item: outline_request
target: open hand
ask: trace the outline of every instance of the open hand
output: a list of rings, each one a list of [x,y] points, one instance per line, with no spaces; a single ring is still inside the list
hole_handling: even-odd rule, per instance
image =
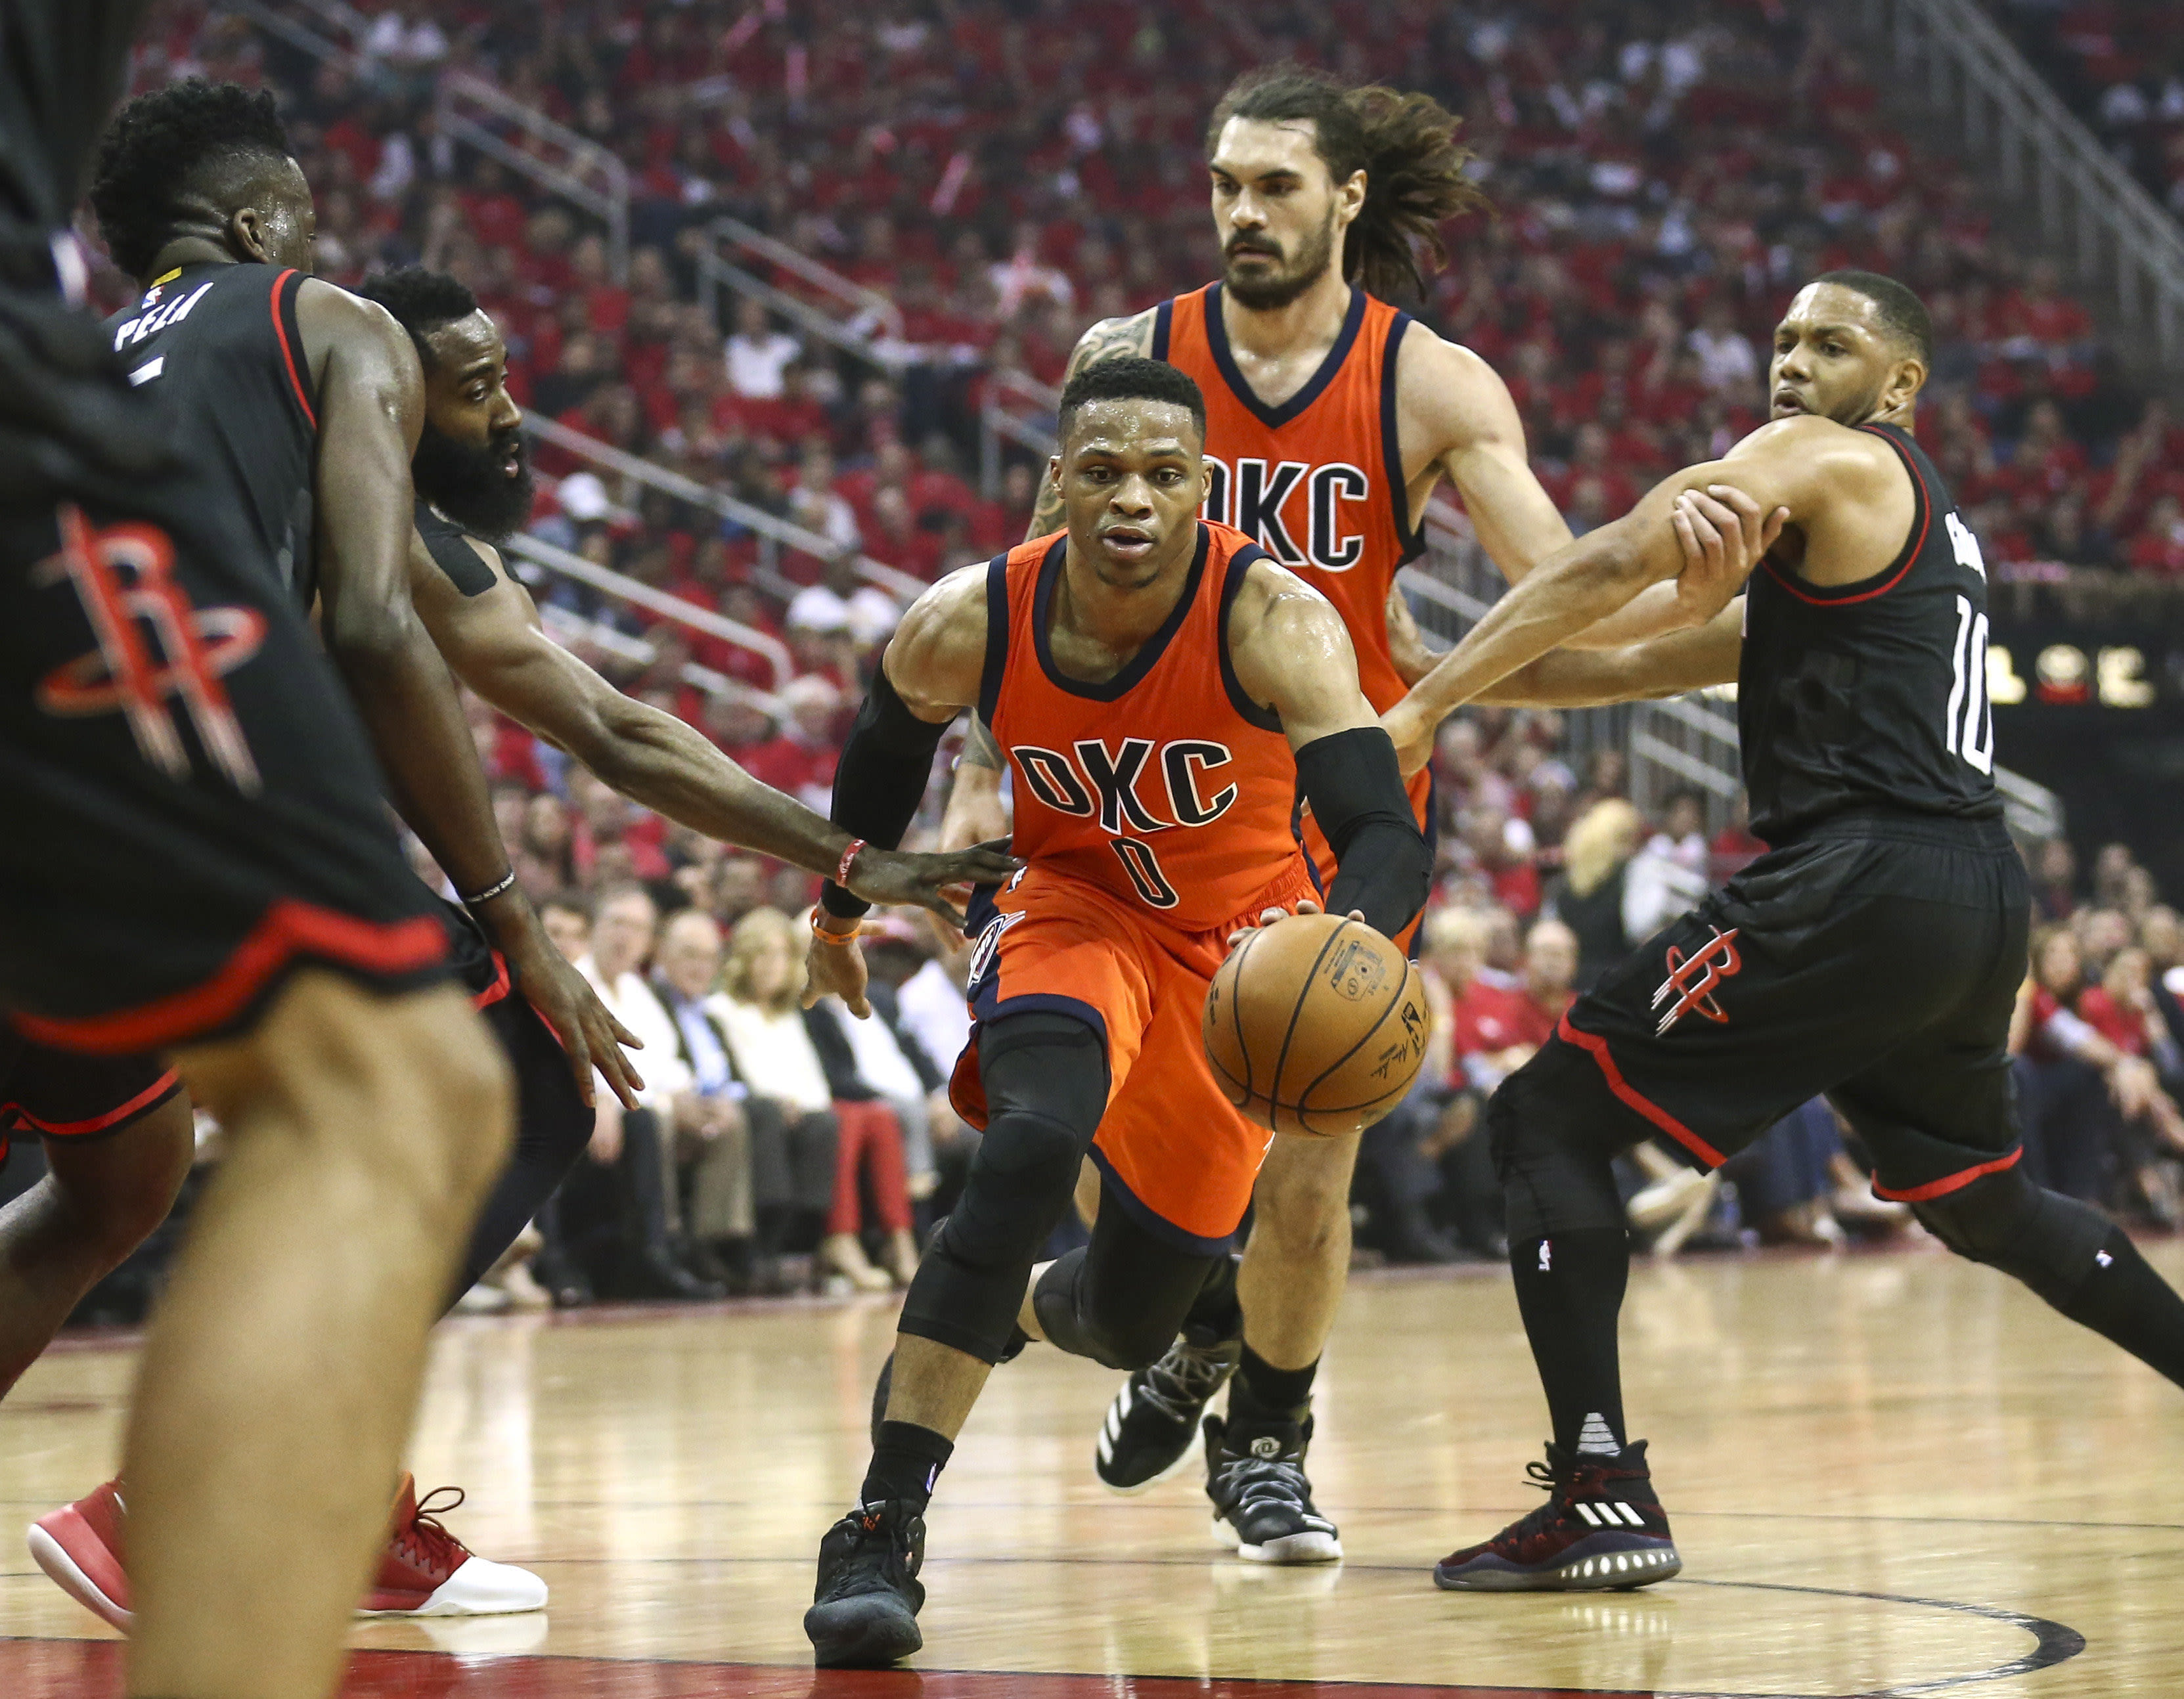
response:
[[[1693,628],[1710,621],[1741,590],[1747,576],[1775,542],[1790,515],[1786,506],[1765,515],[1749,495],[1731,485],[1713,484],[1702,490],[1686,490],[1677,496],[1671,517],[1685,562],[1678,580],[1676,604],[1681,623]]]
[[[867,847],[856,856],[846,888],[854,895],[877,905],[916,905],[952,923],[960,933],[966,920],[962,905],[972,886],[1003,883],[1023,866],[1010,851],[1005,838],[972,845],[962,850],[942,854],[913,854]]]
[[[554,1033],[566,1054],[583,1103],[594,1106],[593,1070],[599,1071],[626,1108],[637,1108],[644,1082],[623,1052],[623,1046],[643,1049],[643,1040],[629,1031],[606,1009],[588,982],[558,953],[534,923],[535,944],[526,938],[505,952],[521,994]]]

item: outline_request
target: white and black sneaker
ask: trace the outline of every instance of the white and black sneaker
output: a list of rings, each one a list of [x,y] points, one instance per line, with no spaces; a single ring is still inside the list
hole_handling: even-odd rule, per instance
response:
[[[1279,1565],[1340,1562],[1343,1554],[1336,1527],[1316,1510],[1303,1464],[1312,1431],[1312,1421],[1260,1423],[1247,1429],[1208,1416],[1204,1423],[1208,1471],[1207,1493],[1213,1504],[1212,1530],[1217,1541],[1233,1547],[1247,1561]]]
[[[1109,1407],[1096,1446],[1095,1471],[1102,1484],[1116,1493],[1137,1494],[1174,1477],[1190,1465],[1195,1450],[1204,1406],[1235,1372],[1243,1347],[1240,1334],[1221,1337],[1213,1329],[1191,1324],[1159,1362],[1131,1373]]]

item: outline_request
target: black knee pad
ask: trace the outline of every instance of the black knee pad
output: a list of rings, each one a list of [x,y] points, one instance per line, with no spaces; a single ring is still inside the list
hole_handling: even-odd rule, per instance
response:
[[[1612,1167],[1613,1156],[1630,1141],[1620,1132],[1615,1106],[1598,1082],[1561,1056],[1545,1067],[1546,1052],[1503,1082],[1487,1104],[1485,1133],[1507,1202],[1507,1234],[1512,1245],[1575,1231],[1624,1228],[1625,1218]]]
[[[1034,1306],[1043,1334],[1056,1348],[1091,1359],[1112,1369],[1128,1371],[1147,1367],[1161,1358],[1174,1341],[1182,1317],[1175,1303],[1097,1301],[1089,1268],[1090,1247],[1072,1250],[1048,1267],[1034,1289]],[[1207,1260],[1208,1270],[1228,1262],[1225,1257]]]
[[[2043,1300],[2058,1307],[2068,1305],[2096,1264],[2096,1259],[2112,1228],[2109,1218],[2086,1203],[2036,1187],[2017,1166],[1985,1176],[1955,1191],[1913,1206],[1915,1216],[1951,1250],[1970,1260],[1994,1267],[2020,1280]]]
[[[1006,1349],[1036,1253],[1071,1206],[1079,1167],[1104,1110],[1107,1087],[1106,1050],[1099,1035],[1082,1022],[1060,1014],[1026,1014],[995,1022],[980,1034],[980,1073],[989,1106],[989,1122],[956,1205],[939,1228],[905,1297],[900,1329],[994,1362]]]

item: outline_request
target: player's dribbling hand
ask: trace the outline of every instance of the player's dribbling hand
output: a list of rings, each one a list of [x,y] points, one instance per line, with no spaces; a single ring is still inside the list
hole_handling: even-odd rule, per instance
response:
[[[833,943],[814,931],[807,953],[807,980],[800,1005],[808,1010],[826,994],[838,994],[853,1016],[859,1019],[869,1018],[872,1010],[866,993],[869,974],[855,934]]]
[[[1784,506],[1765,515],[1751,496],[1730,485],[1713,484],[1702,490],[1687,490],[1678,495],[1670,517],[1684,555],[1685,566],[1677,581],[1676,608],[1681,625],[1693,628],[1710,621],[1740,592],[1747,576],[1779,537],[1790,511]]]
[[[1298,901],[1290,910],[1273,905],[1262,911],[1256,925],[1241,927],[1230,933],[1227,940],[1231,954],[1258,930],[1291,916],[1317,914],[1323,911],[1319,905],[1308,900]],[[1362,911],[1352,910],[1348,919],[1362,922],[1365,918]]]

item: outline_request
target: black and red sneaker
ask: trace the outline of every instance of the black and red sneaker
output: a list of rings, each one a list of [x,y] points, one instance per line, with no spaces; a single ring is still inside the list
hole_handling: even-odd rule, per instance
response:
[[[1528,1479],[1552,1492],[1548,1501],[1485,1543],[1458,1550],[1435,1566],[1435,1585],[1451,1590],[1585,1590],[1634,1589],[1671,1578],[1683,1567],[1645,1463],[1646,1441],[1636,1441],[1616,1456],[1567,1452],[1550,1442],[1545,1463],[1528,1464]]]

